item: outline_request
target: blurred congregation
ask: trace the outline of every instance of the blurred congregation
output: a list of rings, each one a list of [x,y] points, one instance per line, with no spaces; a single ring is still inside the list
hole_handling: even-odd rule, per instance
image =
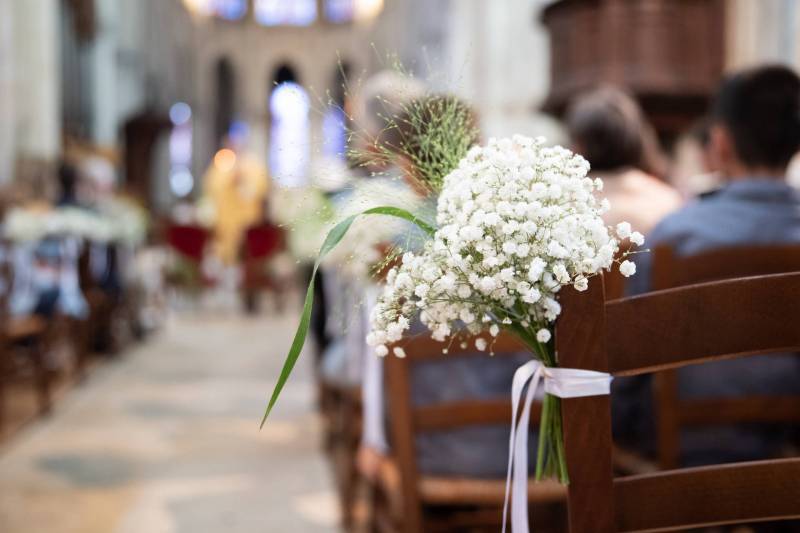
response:
[[[468,145],[520,133],[568,147],[586,158],[611,205],[604,221],[612,227],[625,221],[644,235],[646,252],[635,254],[636,275],[628,279],[613,273],[602,280],[605,302],[714,281],[796,272],[800,264],[800,0],[56,0],[0,0],[0,532],[398,531],[501,531],[509,450],[510,394],[514,373],[530,356],[512,346],[502,356],[480,357],[463,345],[444,356],[421,327],[407,357],[377,357],[366,341],[370,314],[398,241],[412,249],[415,236],[404,223],[360,221],[319,267],[309,345],[272,418],[258,433],[259,417],[289,345],[317,253],[334,222],[387,201],[433,220],[437,203],[407,179],[443,162],[429,159],[425,126],[402,115],[415,108],[431,121],[438,115],[466,116],[474,130]],[[615,475],[646,475],[665,470],[797,456],[800,440],[800,359],[795,353],[765,355],[616,378],[611,396]],[[567,487],[546,480],[528,487],[534,531],[568,531]],[[703,531],[799,531],[798,521],[766,522],[740,526],[698,519]],[[782,496],[800,511],[797,482]],[[705,309],[687,305],[685,313],[702,315]]]

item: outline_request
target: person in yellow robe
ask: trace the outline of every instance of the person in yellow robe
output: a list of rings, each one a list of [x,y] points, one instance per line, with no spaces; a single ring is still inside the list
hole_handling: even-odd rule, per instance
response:
[[[236,263],[244,234],[248,227],[261,221],[264,215],[265,202],[269,189],[269,179],[265,167],[254,157],[239,153],[229,148],[223,148],[217,152],[204,178],[204,188],[205,194],[214,206],[215,215],[214,230],[214,251],[223,262],[230,265]]]

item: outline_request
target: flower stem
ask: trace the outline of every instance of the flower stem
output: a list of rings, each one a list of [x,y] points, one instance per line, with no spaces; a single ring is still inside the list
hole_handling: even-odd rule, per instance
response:
[[[535,477],[537,481],[548,478],[555,478],[564,484],[569,484],[569,479],[564,448],[562,420],[561,415],[561,398],[545,393],[542,408],[539,429],[539,434],[536,458]],[[533,331],[515,324],[509,328],[515,333],[532,352],[535,358],[542,362],[547,367],[557,367],[557,361],[550,344],[538,342]]]
[[[568,484],[569,480],[564,449],[561,416],[561,399],[546,393],[543,403],[537,451],[536,472],[536,479],[557,478],[561,483]]]

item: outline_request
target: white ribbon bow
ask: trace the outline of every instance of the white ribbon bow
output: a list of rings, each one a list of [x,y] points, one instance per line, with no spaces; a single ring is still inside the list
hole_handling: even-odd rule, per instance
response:
[[[519,368],[515,373],[512,385],[512,410],[513,414],[509,450],[509,462],[507,475],[503,516],[503,533],[506,531],[507,514],[509,503],[513,501],[511,519],[511,533],[528,533],[529,529],[527,497],[528,465],[528,440],[531,405],[539,385],[544,381],[544,392],[562,398],[571,398],[609,394],[612,376],[606,373],[579,369],[557,368],[548,368],[536,360],[531,360]],[[517,424],[518,410],[523,390],[529,382],[521,415]]]

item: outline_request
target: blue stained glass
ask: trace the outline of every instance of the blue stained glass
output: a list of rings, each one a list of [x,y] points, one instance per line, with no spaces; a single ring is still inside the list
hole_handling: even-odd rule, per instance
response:
[[[345,159],[347,138],[346,119],[344,111],[339,106],[331,106],[326,111],[323,117],[322,127],[323,137],[323,154],[329,157]]]
[[[304,186],[308,181],[308,168],[310,156],[310,128],[309,119],[310,101],[304,88],[293,82],[283,82],[273,89],[269,103],[271,118],[269,156],[269,164],[272,177],[279,184],[286,187]]]
[[[247,11],[247,0],[213,0],[213,10],[215,14],[221,18],[228,20],[238,20],[244,17]]]
[[[328,20],[335,23],[343,23],[352,21],[354,14],[354,0],[325,0],[325,15]]]
[[[289,25],[292,26],[307,26],[313,23],[317,18],[317,0],[255,0],[255,20],[262,25],[271,26]]]

